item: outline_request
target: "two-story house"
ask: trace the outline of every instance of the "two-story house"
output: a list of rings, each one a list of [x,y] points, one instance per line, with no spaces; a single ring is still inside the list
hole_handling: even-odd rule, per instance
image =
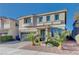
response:
[[[14,39],[15,39],[18,34],[18,22],[17,24],[18,21],[14,19],[2,16],[0,18],[0,36],[11,35],[12,35]]]
[[[54,32],[59,31],[57,32],[62,32],[60,31],[65,30],[66,20],[66,18],[67,10],[59,10],[61,11],[50,12],[46,13],[38,14],[33,15],[23,16],[19,18],[19,34],[21,38],[22,39],[26,39],[28,33],[29,34],[31,32],[35,32],[33,33],[39,32],[39,33],[41,36],[41,38],[43,41],[47,39],[47,33],[49,32],[52,37],[54,34]]]

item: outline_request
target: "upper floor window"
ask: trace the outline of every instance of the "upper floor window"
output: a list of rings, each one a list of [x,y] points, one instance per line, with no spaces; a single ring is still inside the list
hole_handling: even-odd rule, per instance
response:
[[[55,20],[59,20],[59,14],[56,14],[55,16]]]
[[[42,22],[43,17],[41,17],[43,16],[39,17],[39,23]]]
[[[31,18],[30,17],[28,18],[24,18],[24,23],[31,23]]]
[[[50,21],[50,16],[46,16],[46,21]]]

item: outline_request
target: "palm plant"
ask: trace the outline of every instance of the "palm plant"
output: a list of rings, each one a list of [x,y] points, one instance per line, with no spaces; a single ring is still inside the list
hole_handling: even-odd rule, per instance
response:
[[[47,35],[47,41],[45,42],[46,46],[58,46],[59,45],[57,41],[56,40],[52,40],[54,39],[50,36],[50,32],[48,32]],[[54,36],[54,38],[55,38],[55,37]]]
[[[35,39],[35,43],[36,45],[41,46],[40,35],[36,35]]]
[[[76,41],[79,46],[79,34],[75,36]]]
[[[63,43],[65,40],[67,35],[70,35],[70,32],[66,31],[63,31],[59,34],[58,32],[54,33],[54,41],[55,39],[58,44],[59,44],[58,48],[61,48]]]
[[[35,41],[34,37],[34,33],[32,32],[30,33],[29,33],[27,37],[28,37],[28,39],[32,41],[32,45],[34,46],[35,44],[34,39]]]

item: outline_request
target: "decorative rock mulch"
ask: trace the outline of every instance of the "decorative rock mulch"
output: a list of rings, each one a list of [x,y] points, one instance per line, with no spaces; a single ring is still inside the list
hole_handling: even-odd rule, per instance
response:
[[[72,41],[68,41],[64,42],[64,43],[62,47],[64,50],[75,51],[79,51],[79,47],[76,42]]]
[[[20,49],[23,49],[32,50],[45,52],[60,54],[68,54],[66,55],[70,54],[68,55],[74,55],[72,54],[76,55],[74,54],[79,55],[79,46],[77,46],[73,41],[74,44],[69,44],[73,42],[68,42],[69,43],[65,42],[63,45],[63,50],[61,50],[56,47],[46,47],[44,43],[42,46],[33,46],[30,44],[26,45]]]

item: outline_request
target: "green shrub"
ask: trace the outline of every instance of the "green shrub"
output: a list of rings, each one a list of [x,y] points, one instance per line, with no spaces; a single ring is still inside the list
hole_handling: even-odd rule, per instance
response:
[[[66,30],[63,31],[59,34],[58,32],[54,33],[54,38],[53,39],[60,45],[62,45],[65,40],[66,42],[66,36],[70,35],[70,32],[68,31],[64,31]]]
[[[14,40],[12,36],[0,36],[0,42],[4,42],[13,41]]]
[[[28,37],[28,40],[32,41],[32,45],[35,45],[34,38],[34,33],[32,32],[30,32],[27,37]]]
[[[66,36],[71,34],[70,33],[69,31],[62,31],[60,34],[57,32],[54,33],[54,37],[51,39],[52,38],[48,38],[47,42],[46,40],[46,45],[51,44],[53,46],[57,46],[57,47],[63,44],[63,43],[66,39]]]
[[[46,42],[45,41],[46,45],[51,44],[53,46],[57,46],[58,48],[59,44],[54,40],[51,40]]]

